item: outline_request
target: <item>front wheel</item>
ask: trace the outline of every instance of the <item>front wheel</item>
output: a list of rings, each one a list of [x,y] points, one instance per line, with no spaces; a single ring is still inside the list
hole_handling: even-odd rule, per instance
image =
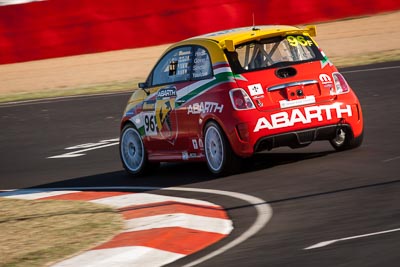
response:
[[[147,156],[143,142],[141,137],[138,131],[131,124],[127,124],[123,129],[121,133],[120,140],[120,155],[123,166],[128,173],[135,176],[139,175],[143,173],[146,167],[147,163]]]
[[[210,171],[214,174],[220,176],[236,172],[240,164],[239,159],[233,152],[229,143],[223,132],[216,122],[209,122],[206,126],[205,130],[204,139],[205,153],[207,165]]]
[[[342,151],[352,149],[359,147],[362,143],[363,139],[363,132],[357,137],[355,138],[352,132],[348,129],[345,129],[341,128],[337,130],[335,138],[331,139],[330,142],[334,149],[338,151]]]

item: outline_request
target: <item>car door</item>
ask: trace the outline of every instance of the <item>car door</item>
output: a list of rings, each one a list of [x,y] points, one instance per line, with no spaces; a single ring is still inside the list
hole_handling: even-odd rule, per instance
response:
[[[204,105],[205,92],[208,88],[206,85],[213,82],[213,77],[211,61],[208,51],[202,47],[194,45],[188,45],[175,48],[164,55],[154,68],[147,82],[147,90],[150,96],[144,101],[143,108],[143,114],[144,128],[147,142],[146,146],[151,157],[155,155],[158,160],[164,160],[181,159],[185,160],[201,158],[202,154],[202,150],[201,129],[199,129],[199,118],[206,110],[198,108]]]
[[[174,159],[182,157],[182,151],[186,145],[179,141],[179,135],[185,130],[180,127],[178,111],[180,105],[177,100],[179,90],[186,87],[190,84],[191,76],[192,46],[181,46],[173,49],[164,55],[154,68],[146,84],[145,89],[149,94],[143,103],[142,116],[144,123],[145,138],[147,142],[146,146],[150,155],[155,154],[166,159]]]

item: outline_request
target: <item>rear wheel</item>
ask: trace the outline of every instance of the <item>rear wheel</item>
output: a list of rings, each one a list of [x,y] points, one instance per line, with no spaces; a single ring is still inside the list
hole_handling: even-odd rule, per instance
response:
[[[127,124],[123,129],[121,133],[120,140],[120,156],[124,167],[126,171],[132,175],[136,176],[142,174],[145,170],[148,164],[147,159],[147,154],[141,137],[139,133],[132,124]]]
[[[206,126],[205,130],[204,139],[205,152],[207,165],[210,171],[214,174],[219,176],[237,172],[240,165],[240,161],[238,157],[234,154],[228,141],[223,132],[216,122],[209,122]]]
[[[342,151],[352,149],[359,147],[362,143],[363,139],[363,132],[357,137],[355,138],[352,132],[348,129],[341,128],[337,130],[335,138],[331,139],[330,142],[334,149],[338,151]]]

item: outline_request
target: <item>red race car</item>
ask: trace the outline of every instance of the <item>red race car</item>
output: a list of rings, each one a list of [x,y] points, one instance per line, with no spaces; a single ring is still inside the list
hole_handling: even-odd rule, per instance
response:
[[[205,161],[212,173],[219,175],[230,173],[238,168],[242,158],[249,157],[258,152],[282,146],[297,148],[307,146],[313,141],[328,140],[337,151],[355,148],[361,145],[363,138],[363,118],[359,101],[341,73],[332,64],[312,38],[316,33],[316,26],[309,26],[304,29],[288,26],[258,26],[258,27],[234,29],[200,36],[179,42],[167,49],[153,69],[145,82],[139,84],[139,89],[134,91],[128,103],[121,123],[120,154],[124,168],[133,175],[141,174],[150,167],[160,162],[177,161]]]

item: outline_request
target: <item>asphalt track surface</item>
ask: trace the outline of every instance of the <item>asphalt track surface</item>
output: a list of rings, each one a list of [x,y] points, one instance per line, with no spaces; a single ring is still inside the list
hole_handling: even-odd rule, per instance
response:
[[[118,154],[118,146],[111,143],[119,134],[119,121],[129,94],[119,94],[0,105],[0,190],[33,187],[51,188],[70,187],[127,187],[138,186],[207,188],[241,193],[261,198],[272,207],[273,215],[267,225],[254,236],[235,247],[197,266],[398,266],[400,258],[400,118],[400,61],[382,64],[350,68],[341,70],[361,100],[365,121],[365,137],[363,145],[357,149],[339,153],[333,151],[328,142],[319,142],[298,150],[283,148],[256,155],[246,170],[239,174],[221,178],[213,178],[208,172],[205,164],[166,164],[154,173],[146,177],[133,179],[126,175],[121,166]],[[175,262],[170,266],[181,266],[218,249],[236,238],[254,223],[256,212],[254,205],[232,197],[198,192],[162,191],[154,190],[154,193],[194,198],[210,201],[226,208],[236,227],[231,235],[222,241],[202,251]],[[102,148],[84,151],[82,156],[65,158],[47,158],[98,146]],[[322,247],[305,250],[310,246],[331,240]],[[71,150],[64,149],[76,146]]]

